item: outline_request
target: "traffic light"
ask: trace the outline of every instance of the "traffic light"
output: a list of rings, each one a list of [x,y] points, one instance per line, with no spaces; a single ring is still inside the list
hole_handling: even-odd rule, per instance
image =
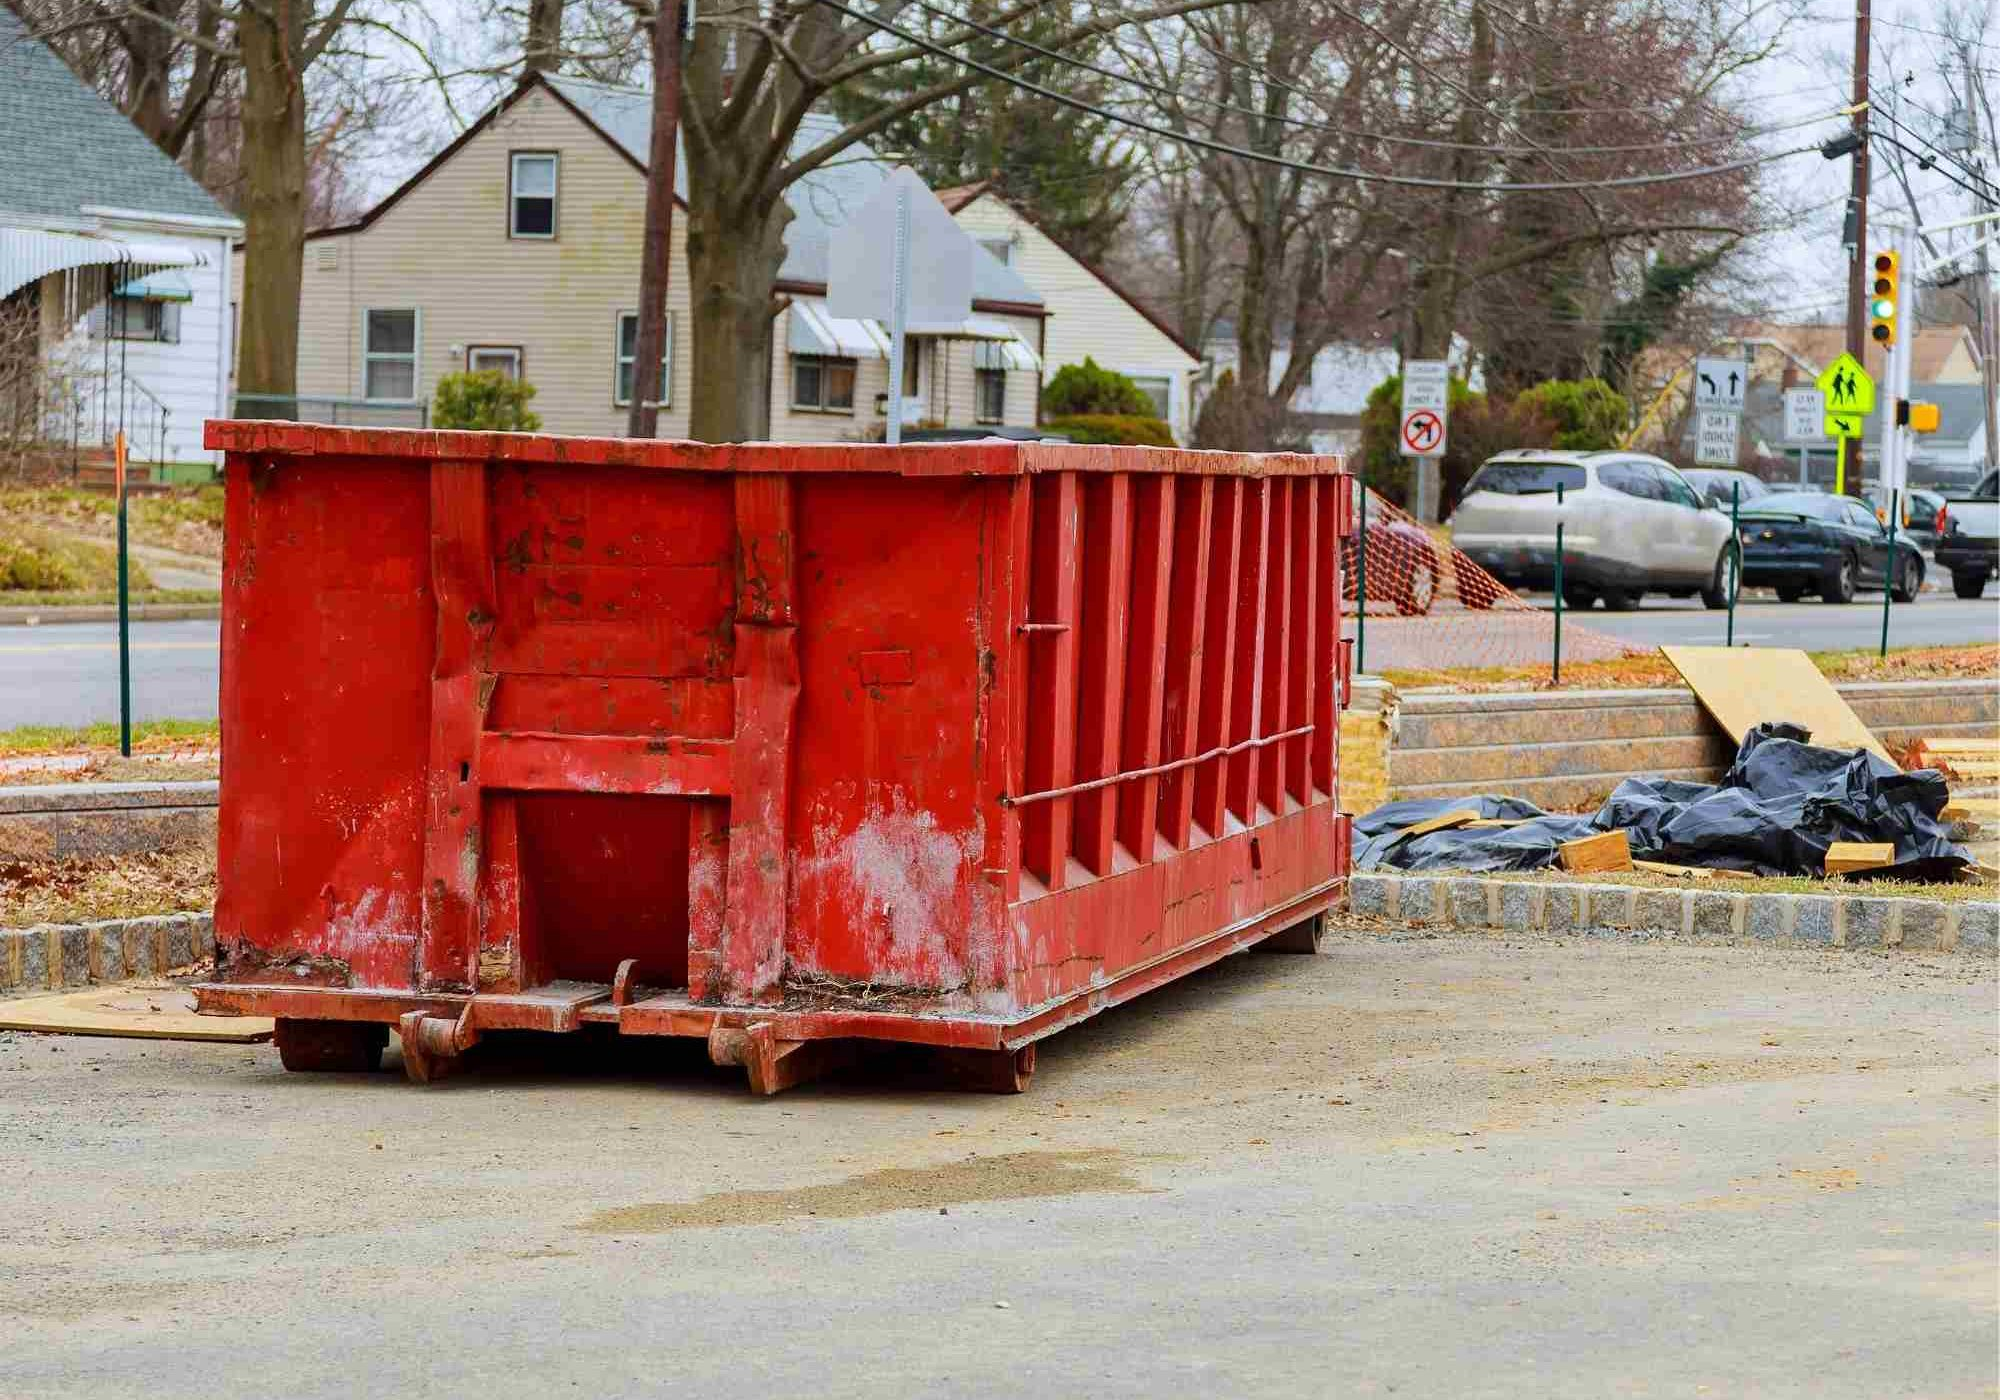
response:
[[[1899,283],[1899,255],[1893,251],[1883,251],[1874,256],[1872,290],[1868,305],[1871,340],[1886,349],[1894,345],[1896,336],[1897,299]]]

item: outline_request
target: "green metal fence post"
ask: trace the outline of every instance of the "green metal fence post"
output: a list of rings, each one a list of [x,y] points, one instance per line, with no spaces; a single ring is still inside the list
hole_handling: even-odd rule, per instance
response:
[[[1730,554],[1734,564],[1729,582],[1726,645],[1733,647],[1734,625],[1737,597],[1740,590],[1740,580],[1742,560],[1739,517],[1740,501],[1740,482],[1732,482]]]
[[[1564,487],[1560,481],[1555,488],[1559,511],[1555,539],[1554,592],[1554,636],[1552,660],[1552,686],[1560,686],[1561,637],[1564,583],[1564,525],[1560,510],[1563,503]]]
[[[123,757],[131,757],[131,673],[130,650],[128,518],[127,503],[127,445],[122,429],[115,440],[118,618],[120,709],[120,752]]]
[[[1356,624],[1355,672],[1365,674],[1366,567],[1367,551],[1367,492],[1364,475],[1357,474],[1356,483],[1359,494],[1359,517],[1357,547]]]
[[[1883,583],[1884,592],[1880,648],[1879,656],[1886,657],[1890,618],[1890,605],[1892,600],[1897,561],[1896,554],[1896,535],[1900,519],[1899,490],[1892,490],[1887,518],[1884,525],[1887,538]]]

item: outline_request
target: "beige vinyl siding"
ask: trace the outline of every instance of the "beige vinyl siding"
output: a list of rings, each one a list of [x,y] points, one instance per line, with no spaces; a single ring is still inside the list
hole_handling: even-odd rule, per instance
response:
[[[1201,365],[1099,277],[997,197],[985,193],[956,213],[957,223],[978,239],[1012,239],[1011,267],[1039,294],[1048,309],[1043,381],[1062,366],[1092,358],[1101,366],[1136,376],[1165,377],[1174,382],[1173,407],[1169,420],[1178,438],[1186,440],[1192,378]],[[1012,420],[1014,385],[1009,381],[1009,416]]]
[[[306,249],[299,362],[299,394],[361,398],[363,318],[369,309],[416,308],[420,314],[418,396],[429,399],[441,375],[464,370],[467,346],[520,346],[525,379],[538,390],[532,405],[549,433],[622,436],[627,412],[613,403],[617,313],[635,309],[643,220],[644,178],[619,152],[546,90],[535,90],[495,119],[364,230],[310,240]],[[553,240],[508,237],[509,155],[522,149],[559,153],[557,235]],[[669,307],[674,335],[670,407],[661,413],[661,435],[685,436],[692,375],[683,218],[675,221]]]

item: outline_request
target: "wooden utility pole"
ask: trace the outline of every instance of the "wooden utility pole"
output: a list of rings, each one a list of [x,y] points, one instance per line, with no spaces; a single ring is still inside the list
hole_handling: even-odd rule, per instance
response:
[[[1866,139],[1868,121],[1870,33],[1870,0],[1856,0],[1855,40],[1853,74],[1853,129],[1863,139],[1852,154],[1850,208],[1853,243],[1850,258],[1846,339],[1846,352],[1865,365],[1869,258],[1867,239],[1867,208],[1869,185],[1869,152]]]
[[[657,0],[652,39],[653,98],[639,300],[628,436],[645,439],[657,436],[658,411],[668,386],[661,381],[661,366],[666,347],[666,306],[671,270],[670,252],[674,202],[683,38],[681,0]]]

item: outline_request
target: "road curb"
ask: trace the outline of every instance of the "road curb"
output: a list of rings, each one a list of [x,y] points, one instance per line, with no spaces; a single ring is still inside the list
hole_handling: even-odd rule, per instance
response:
[[[1871,896],[1863,890],[1837,894],[1740,893],[1722,889],[1685,889],[1585,884],[1458,875],[1368,874],[1350,876],[1347,896],[1351,912],[1417,928],[1585,934],[1652,941],[1671,939],[1753,945],[1790,943],[1849,949],[1959,950],[1990,957],[2000,953],[2000,901],[1952,901]]]
[[[55,989],[161,975],[214,955],[213,918],[206,912],[183,913],[69,924],[46,924],[0,931],[0,991]]]
[[[116,605],[44,606],[0,606],[0,626],[12,625],[27,626],[114,622],[119,618]],[[131,621],[220,620],[221,604],[142,604],[134,604],[129,611]]]

